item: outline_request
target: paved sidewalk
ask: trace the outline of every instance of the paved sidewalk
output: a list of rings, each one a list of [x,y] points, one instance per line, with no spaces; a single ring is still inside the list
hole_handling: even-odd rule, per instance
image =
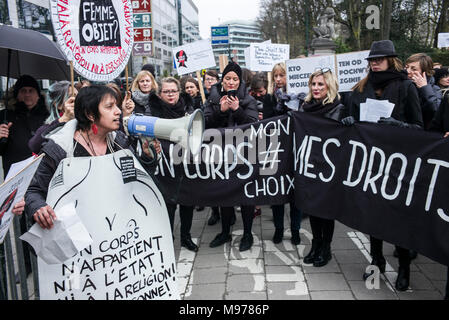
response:
[[[303,257],[309,252],[312,236],[308,218],[302,221],[301,232],[301,244],[297,246],[291,245],[290,238],[288,206],[286,206],[284,242],[275,246],[271,240],[274,233],[271,208],[264,205],[261,216],[254,219],[253,229],[254,243],[252,250],[240,253],[238,247],[243,231],[240,213],[236,211],[237,221],[232,230],[233,242],[217,248],[210,248],[209,244],[221,229],[221,221],[214,226],[206,225],[211,209],[207,208],[201,212],[195,212],[191,233],[193,239],[200,247],[197,254],[180,247],[179,216],[177,211],[175,226],[175,248],[178,270],[178,286],[183,300],[324,300],[328,299],[339,300],[422,300],[426,299],[439,300],[443,299],[446,282],[446,267],[420,255],[411,264],[410,290],[403,292],[397,292],[394,287],[398,266],[398,259],[393,256],[394,246],[384,242],[384,252],[387,262],[386,274],[380,276],[379,289],[368,289],[361,276],[371,261],[369,254],[369,237],[340,223],[336,222],[334,237],[332,244],[333,259],[325,267],[317,268],[303,263]]]

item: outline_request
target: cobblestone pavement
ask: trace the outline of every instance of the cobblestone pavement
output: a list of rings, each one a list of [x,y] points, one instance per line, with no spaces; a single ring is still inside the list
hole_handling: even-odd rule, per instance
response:
[[[398,266],[398,259],[393,256],[394,246],[384,242],[384,252],[387,262],[386,274],[380,276],[377,289],[369,289],[361,277],[371,260],[369,254],[369,236],[336,222],[335,232],[332,244],[332,259],[325,267],[317,268],[303,263],[303,257],[309,252],[312,237],[309,219],[303,219],[301,229],[301,244],[297,246],[291,245],[290,238],[288,206],[286,206],[284,242],[275,246],[272,240],[274,228],[270,206],[263,206],[261,216],[255,218],[253,226],[254,245],[250,251],[239,252],[238,246],[243,232],[243,228],[240,213],[236,211],[237,221],[232,230],[232,242],[216,248],[210,248],[209,244],[221,229],[221,221],[212,227],[206,224],[212,209],[208,208],[200,212],[195,211],[193,225],[191,231],[193,241],[199,245],[199,251],[195,253],[180,247],[179,216],[176,212],[175,233],[175,248],[178,271],[178,285],[181,296],[184,300],[359,300],[443,300],[446,281],[446,267],[420,255],[411,264],[410,289],[405,292],[399,292],[394,289]]]

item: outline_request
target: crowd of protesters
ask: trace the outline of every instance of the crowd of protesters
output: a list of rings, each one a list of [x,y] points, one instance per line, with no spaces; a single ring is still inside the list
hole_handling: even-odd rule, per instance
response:
[[[367,61],[369,71],[367,76],[355,85],[351,93],[342,98],[338,91],[338,81],[330,68],[324,67],[317,69],[308,80],[309,94],[294,96],[287,94],[287,75],[285,63],[275,64],[269,80],[267,73],[254,73],[233,62],[229,63],[220,75],[214,70],[205,71],[202,80],[187,76],[178,80],[172,77],[156,79],[152,65],[145,65],[131,83],[129,92],[123,89],[123,84],[93,85],[86,81],[78,82],[73,89],[69,82],[63,81],[51,84],[45,100],[36,80],[26,75],[17,80],[13,90],[14,102],[13,109],[3,110],[0,116],[7,121],[0,125],[0,149],[5,177],[11,164],[43,151],[46,155],[33,180],[23,201],[13,211],[20,215],[24,210],[27,216],[43,228],[51,228],[56,214],[45,202],[49,182],[59,162],[70,152],[75,156],[99,156],[114,152],[121,148],[129,148],[137,153],[136,142],[123,134],[122,118],[138,113],[168,119],[180,118],[198,109],[204,112],[206,128],[229,128],[286,114],[292,110],[291,106],[296,103],[295,110],[330,119],[348,126],[360,120],[360,104],[369,99],[387,100],[395,105],[391,117],[382,119],[378,122],[407,129],[439,131],[445,138],[449,136],[449,71],[447,67],[435,66],[431,58],[425,54],[414,54],[403,63],[398,59],[393,43],[389,40],[373,42]],[[331,244],[334,231],[334,221],[315,217],[312,212],[301,212],[296,202],[289,202],[291,243],[298,246],[301,242],[300,233],[301,219],[309,215],[313,238],[311,248],[304,258],[304,262],[318,268],[327,265],[332,258]],[[260,214],[260,208],[243,205],[239,207],[213,207],[207,225],[215,225],[221,218],[222,230],[210,243],[210,247],[217,247],[231,241],[231,227],[236,221],[235,210],[240,210],[244,231],[239,246],[240,251],[250,250],[253,244],[252,226],[254,218]],[[176,210],[179,206],[181,246],[195,252],[201,249],[192,240],[190,233],[195,207],[179,205],[169,194],[164,194],[173,233]],[[408,290],[410,281],[410,262],[417,254],[407,249],[396,246],[399,268],[395,287],[399,291]],[[271,241],[278,245],[284,238],[284,205],[271,205],[275,231]],[[372,263],[384,274],[386,263],[382,249],[382,240],[370,237]],[[155,164],[149,142],[142,144],[139,159],[150,172]],[[63,146],[52,140],[52,135],[62,130],[67,131],[66,138],[76,144],[74,150],[65,150]],[[110,132],[119,132],[112,144]],[[156,139],[153,147],[160,153],[160,147]],[[22,218],[22,231],[26,231],[26,220]],[[204,86],[204,97],[200,90],[199,80]],[[371,275],[364,273],[361,278],[366,279]],[[26,272],[31,272],[28,259]]]

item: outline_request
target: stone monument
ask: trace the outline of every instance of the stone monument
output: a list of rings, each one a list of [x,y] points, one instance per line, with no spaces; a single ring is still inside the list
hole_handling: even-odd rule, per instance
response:
[[[313,51],[312,55],[331,55],[335,53],[336,45],[333,40],[336,36],[334,24],[334,19],[335,13],[333,9],[328,7],[324,11],[318,18],[318,26],[313,28],[313,30],[315,33],[315,37],[312,41],[311,46],[312,51]]]

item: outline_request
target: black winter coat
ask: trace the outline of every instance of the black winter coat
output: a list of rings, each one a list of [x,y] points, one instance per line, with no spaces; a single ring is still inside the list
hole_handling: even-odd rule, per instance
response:
[[[191,114],[194,110],[193,105],[193,100],[189,94],[181,93],[178,103],[174,106],[169,105],[162,101],[160,97],[154,93],[151,93],[149,99],[151,116],[166,119],[175,119],[183,117],[187,114]]]
[[[44,103],[42,97],[36,106],[29,110],[24,103],[17,103],[14,111],[8,110],[2,110],[0,114],[0,119],[3,120],[6,112],[6,118],[8,122],[14,123],[10,129],[8,140],[0,144],[0,154],[2,156],[4,175],[6,175],[12,164],[26,159],[32,156],[32,152],[28,146],[28,142],[42,125],[48,117],[49,113]]]
[[[434,77],[427,78],[428,84],[421,88],[417,88],[419,94],[420,102],[422,108],[424,125],[425,129],[429,129],[432,120],[442,101],[442,94],[439,86],[435,85]]]
[[[252,123],[258,121],[257,101],[247,93],[246,86],[242,83],[238,90],[237,96],[239,100],[239,107],[236,111],[228,110],[225,112],[221,112],[220,100],[226,93],[222,89],[221,82],[212,86],[209,98],[206,103],[204,113],[206,128],[222,128],[238,126],[239,125]]]
[[[391,116],[397,120],[411,124],[415,124],[423,127],[423,119],[418,92],[414,83],[410,80],[402,80],[399,88],[399,103],[395,105]],[[349,110],[349,115],[353,116],[356,120],[360,120],[360,104],[365,102],[368,98],[380,100],[388,100],[392,97],[385,96],[385,92],[389,86],[394,85],[394,83],[390,83],[385,89],[381,97],[377,97],[374,89],[370,81],[368,81],[363,92],[354,89],[350,99]]]
[[[345,117],[346,113],[346,109],[344,105],[338,99],[331,103],[335,106],[331,110],[327,112],[322,114],[323,117],[337,121],[341,120]],[[304,109],[304,104],[306,104],[306,102],[300,107],[299,111],[302,112],[306,112]],[[324,108],[330,104],[325,104],[327,105],[322,105],[323,107]]]
[[[442,100],[442,102],[437,111],[431,123],[430,128],[431,131],[435,131],[442,132],[444,133],[449,132],[449,90],[444,96]]]

